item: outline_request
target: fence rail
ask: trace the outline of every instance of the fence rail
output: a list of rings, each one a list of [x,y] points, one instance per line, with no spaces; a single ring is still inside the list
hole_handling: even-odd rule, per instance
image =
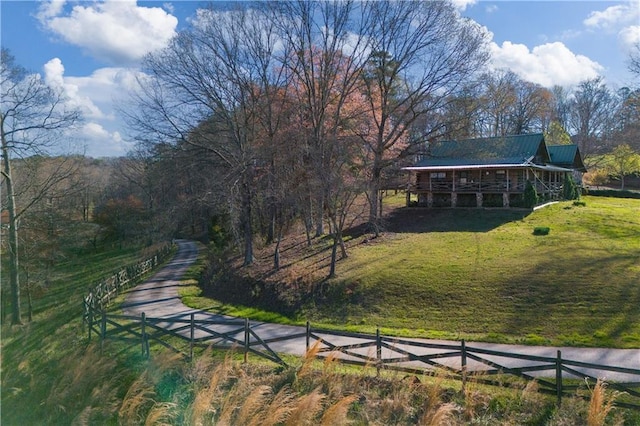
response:
[[[209,346],[219,348],[235,347],[244,352],[245,362],[250,353],[286,367],[286,364],[278,354],[285,352],[284,344],[291,346],[294,340],[307,351],[316,344],[316,357],[321,358],[333,353],[336,361],[349,364],[375,367],[378,372],[383,369],[418,374],[435,369],[447,370],[453,378],[461,380],[463,388],[469,381],[489,385],[510,386],[507,376],[527,381],[537,380],[541,392],[556,395],[558,403],[566,396],[575,395],[580,386],[596,382],[597,378],[607,378],[608,387],[624,392],[624,397],[616,400],[617,406],[640,410],[640,369],[601,365],[565,359],[559,349],[555,357],[504,352],[467,345],[465,341],[448,344],[419,341],[383,336],[377,331],[375,335],[314,329],[308,323],[306,328],[277,335],[260,335],[260,324],[248,320],[206,319],[196,318],[196,313],[174,317],[156,318],[109,314],[87,305],[89,338],[94,334],[100,337],[101,347],[108,338],[140,345],[143,355],[149,356],[149,341],[154,342],[192,359],[195,346]]]
[[[86,323],[90,323],[88,316],[101,311],[124,290],[136,284],[138,279],[149,272],[165,259],[171,252],[172,244],[166,243],[152,256],[140,262],[124,267],[107,278],[93,285],[89,291],[84,297],[83,303],[84,307],[83,319]]]

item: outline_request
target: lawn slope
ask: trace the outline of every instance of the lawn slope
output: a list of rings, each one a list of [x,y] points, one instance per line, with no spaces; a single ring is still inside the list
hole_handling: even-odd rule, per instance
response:
[[[379,326],[391,332],[453,338],[463,337],[490,340],[569,345],[640,347],[640,201],[599,197],[584,197],[584,205],[562,202],[531,212],[506,212],[502,210],[438,210],[406,209],[395,213],[402,219],[391,217],[389,227],[397,232],[388,232],[381,240],[357,245],[339,265],[340,276],[330,284],[345,291],[321,309],[308,309],[305,313],[311,320],[331,324],[347,324],[360,329]],[[542,236],[532,235],[535,227],[550,227],[550,234]]]

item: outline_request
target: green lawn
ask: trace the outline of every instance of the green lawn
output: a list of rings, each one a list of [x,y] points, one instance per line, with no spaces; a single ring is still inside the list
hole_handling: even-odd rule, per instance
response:
[[[385,234],[382,240],[360,245],[350,251],[350,257],[338,264],[339,277],[330,283],[341,292],[335,292],[331,302],[304,312],[303,316],[316,323],[369,331],[378,326],[386,333],[438,337],[569,345],[640,347],[640,201],[599,197],[584,197],[585,206],[577,206],[569,202],[558,203],[533,212],[496,210],[449,210],[402,209],[390,219],[389,228],[396,231]],[[533,236],[534,227],[550,227],[550,234],[543,236]]]
[[[10,425],[70,424],[84,406],[102,407],[108,412],[118,392],[123,393],[132,379],[126,376],[131,372],[119,367],[113,358],[100,357],[92,345],[87,349],[86,331],[81,322],[83,310],[82,299],[88,288],[127,265],[137,262],[145,255],[138,246],[124,249],[112,249],[67,256],[65,261],[56,264],[50,272],[48,287],[41,288],[33,300],[34,314],[32,323],[27,321],[26,304],[23,308],[23,325],[11,327],[9,312],[3,312],[2,327],[2,377],[1,396],[2,406],[0,423]]]

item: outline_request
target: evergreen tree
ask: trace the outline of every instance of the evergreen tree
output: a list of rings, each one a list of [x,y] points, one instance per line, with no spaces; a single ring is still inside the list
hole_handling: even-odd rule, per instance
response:
[[[537,191],[530,181],[527,181],[524,194],[524,203],[526,208],[532,208],[538,203],[539,199]]]
[[[566,172],[563,187],[563,196],[565,200],[576,200],[580,198],[580,192],[574,180],[572,175]]]

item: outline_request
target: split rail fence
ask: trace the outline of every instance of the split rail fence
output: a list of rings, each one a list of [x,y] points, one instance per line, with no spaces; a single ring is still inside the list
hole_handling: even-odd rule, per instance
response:
[[[519,379],[527,381],[536,380],[542,393],[555,394],[559,405],[563,397],[580,395],[579,389],[594,385],[597,378],[616,379],[607,381],[608,387],[624,393],[616,401],[617,406],[640,410],[640,368],[627,368],[601,365],[565,359],[559,349],[554,357],[510,353],[469,346],[464,341],[441,344],[382,336],[377,330],[376,335],[330,331],[312,328],[308,322],[306,327],[291,327],[278,336],[268,333],[259,334],[263,324],[237,319],[201,319],[202,313],[160,318],[147,317],[144,313],[140,316],[116,315],[86,304],[85,309],[89,341],[93,333],[100,338],[101,348],[106,339],[122,340],[141,347],[142,355],[149,356],[150,341],[182,354],[188,359],[193,358],[195,347],[234,348],[244,353],[245,362],[250,353],[285,366],[286,362],[277,354],[286,352],[283,346],[306,348],[307,353],[314,353],[320,358],[332,353],[336,361],[375,368],[379,375],[380,369],[400,371],[410,374],[424,374],[430,370],[439,369],[446,370],[451,377],[461,380],[463,388],[470,382],[507,387],[516,385]]]
[[[168,257],[172,250],[172,244],[166,243],[153,255],[146,259],[137,263],[124,267],[107,278],[95,284],[83,298],[84,312],[83,317],[84,323],[89,323],[89,315],[94,315],[95,312],[104,310],[109,304],[114,299],[125,290],[137,284],[139,280],[146,274],[150,272],[163,261]]]

